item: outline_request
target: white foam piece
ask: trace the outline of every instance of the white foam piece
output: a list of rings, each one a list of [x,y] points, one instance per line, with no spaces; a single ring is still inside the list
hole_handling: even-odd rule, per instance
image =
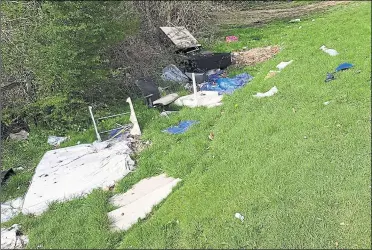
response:
[[[116,195],[110,199],[111,203],[119,208],[108,213],[108,216],[112,222],[112,230],[127,230],[140,219],[144,218],[151,212],[152,208],[158,204],[170,194],[174,186],[176,186],[180,179],[175,179],[171,177],[168,177],[164,174],[161,175],[142,180],[136,184],[129,190],[123,194]]]

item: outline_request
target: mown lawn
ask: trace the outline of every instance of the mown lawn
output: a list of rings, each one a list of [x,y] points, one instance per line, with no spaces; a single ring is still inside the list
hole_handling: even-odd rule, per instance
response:
[[[250,48],[278,44],[284,49],[273,59],[257,66],[230,70],[231,74],[245,71],[256,77],[249,85],[229,96],[224,97],[224,105],[216,108],[183,109],[169,119],[158,116],[158,111],[145,109],[137,104],[137,113],[143,132],[143,138],[152,140],[152,146],[136,156],[138,168],[133,174],[123,179],[116,187],[115,193],[123,192],[142,178],[163,172],[183,180],[170,196],[145,219],[126,232],[113,234],[108,231],[109,223],[106,214],[112,208],[106,203],[111,193],[98,190],[87,197],[62,204],[54,204],[49,211],[36,218],[21,215],[6,224],[20,223],[31,239],[28,248],[184,248],[370,248],[371,242],[371,2],[356,2],[345,6],[339,6],[329,13],[312,16],[298,23],[275,22],[263,28],[234,29],[220,35],[220,40],[209,46],[215,51],[231,51],[246,46]],[[201,121],[186,133],[178,136],[163,134],[161,130],[184,119],[191,119]],[[325,76],[343,62],[349,62],[355,65],[352,69],[335,74],[337,79],[328,83],[324,82]],[[273,78],[264,80],[265,75],[280,62],[289,60],[295,61]],[[251,96],[257,92],[265,92],[275,85],[280,91],[272,97],[260,99]],[[318,49],[323,44],[338,51],[339,55],[333,58]],[[223,42],[224,35],[238,35],[240,42],[228,44]],[[245,217],[244,223],[233,217],[237,211]],[[211,131],[216,136],[212,142],[207,138]]]

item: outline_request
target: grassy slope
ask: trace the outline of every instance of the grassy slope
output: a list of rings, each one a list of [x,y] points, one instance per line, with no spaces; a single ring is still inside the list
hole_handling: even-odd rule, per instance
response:
[[[40,246],[47,248],[106,248],[119,247],[154,248],[193,247],[234,248],[241,247],[252,248],[303,247],[334,248],[337,241],[342,248],[367,248],[370,244],[370,116],[370,63],[371,59],[370,40],[370,3],[352,3],[353,7],[337,7],[339,11],[317,17],[315,22],[307,21],[290,25],[278,22],[263,29],[239,29],[228,31],[241,39],[238,43],[223,44],[223,33],[213,49],[220,51],[228,51],[245,46],[251,47],[279,44],[285,48],[275,59],[254,67],[233,70],[229,73],[247,71],[256,77],[250,85],[230,96],[225,98],[223,106],[211,109],[184,109],[177,115],[172,115],[171,119],[161,118],[155,110],[147,110],[136,104],[137,114],[146,139],[152,139],[153,145],[136,157],[138,162],[138,170],[120,182],[115,191],[121,193],[142,178],[166,171],[169,175],[182,178],[183,182],[147,219],[137,224],[127,233],[109,234],[106,212],[112,209],[106,202],[110,194],[98,190],[86,198],[52,206],[50,210],[37,218],[19,216],[6,224],[21,223],[30,238],[29,248]],[[164,134],[159,131],[183,119],[195,119],[201,122],[183,135],[175,136]],[[338,79],[328,84],[324,83],[325,74],[346,60],[357,65],[353,69],[337,74]],[[278,63],[290,59],[295,61],[273,79],[263,80],[266,73]],[[252,94],[270,89],[275,84],[280,91],[275,97],[259,100],[253,98]],[[336,57],[330,57],[318,49],[323,44],[336,49],[341,53]],[[91,130],[72,142],[90,140],[95,137]],[[241,223],[233,217],[236,211],[245,215],[245,222]],[[39,142],[45,142],[46,136],[38,137],[31,144],[42,149]],[[208,135],[213,130],[216,140],[208,141]],[[330,105],[324,106],[322,102],[332,100]],[[14,160],[8,158],[7,165],[11,166]],[[251,37],[262,37],[258,42]],[[17,185],[9,189],[14,192]],[[355,75],[357,69],[362,71]]]
[[[338,11],[318,18],[314,22],[310,20],[293,25],[277,24],[263,30],[245,29],[230,31],[230,34],[238,35],[241,41],[236,44],[219,44],[218,49],[226,51],[245,45],[252,47],[260,45],[280,44],[285,48],[275,59],[253,69],[247,68],[248,72],[255,72],[256,79],[247,87],[226,99],[223,107],[208,112],[200,111],[188,112],[188,118],[194,119],[202,114],[206,116],[199,127],[180,138],[182,144],[171,146],[160,160],[151,159],[174,175],[183,177],[186,166],[195,170],[184,179],[183,186],[176,190],[158,210],[148,220],[136,226],[126,234],[121,247],[147,247],[156,248],[193,247],[232,248],[245,247],[272,248],[281,247],[332,248],[336,246],[347,248],[366,248],[370,246],[370,175],[370,70],[371,64],[370,35],[370,3],[358,3],[353,6],[340,7]],[[338,80],[324,84],[325,74],[344,61],[355,63],[355,68],[337,75]],[[291,59],[295,62],[274,78],[264,81],[265,74],[279,62]],[[257,91],[266,91],[274,85],[278,87],[280,93],[271,98],[257,100],[251,97]],[[203,131],[203,138],[207,138],[210,129],[215,132],[215,140],[209,144],[209,151],[202,150],[202,142],[197,131]],[[323,44],[336,49],[341,53],[336,57],[330,57],[318,49]],[[241,223],[233,217],[236,211],[245,215],[245,222]],[[171,141],[167,135],[154,136],[154,141]],[[257,42],[250,42],[250,35],[261,35],[263,39]],[[322,105],[327,100],[332,100],[329,106]],[[213,128],[207,129],[207,123],[214,124]],[[154,147],[149,155],[158,152]],[[150,163],[146,161],[146,167],[151,167]],[[354,73],[359,69],[361,73]]]

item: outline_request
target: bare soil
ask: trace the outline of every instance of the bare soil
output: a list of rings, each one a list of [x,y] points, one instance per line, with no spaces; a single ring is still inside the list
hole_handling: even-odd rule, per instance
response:
[[[277,54],[280,50],[279,46],[266,46],[268,47],[264,47],[254,48],[247,51],[240,52],[236,52],[232,53],[232,60],[234,64],[241,66],[251,66],[264,61],[268,60]]]
[[[218,14],[219,18],[217,20],[217,25],[237,25],[254,26],[266,23],[273,20],[278,19],[299,17],[313,12],[322,11],[327,9],[333,6],[341,4],[347,4],[351,1],[323,1],[306,5],[302,5],[288,8],[278,8],[273,6],[273,9],[269,6],[265,9],[255,9],[240,11],[225,11]]]

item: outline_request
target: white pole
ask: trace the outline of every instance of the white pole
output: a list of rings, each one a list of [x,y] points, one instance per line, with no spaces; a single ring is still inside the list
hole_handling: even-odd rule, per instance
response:
[[[98,141],[101,141],[101,138],[97,128],[95,120],[93,115],[92,108],[90,105],[89,108],[90,113],[93,123],[96,134]]]
[[[193,86],[194,94],[194,98],[196,106],[198,106],[197,92],[197,88],[196,84],[195,75],[193,72],[192,75]]]

